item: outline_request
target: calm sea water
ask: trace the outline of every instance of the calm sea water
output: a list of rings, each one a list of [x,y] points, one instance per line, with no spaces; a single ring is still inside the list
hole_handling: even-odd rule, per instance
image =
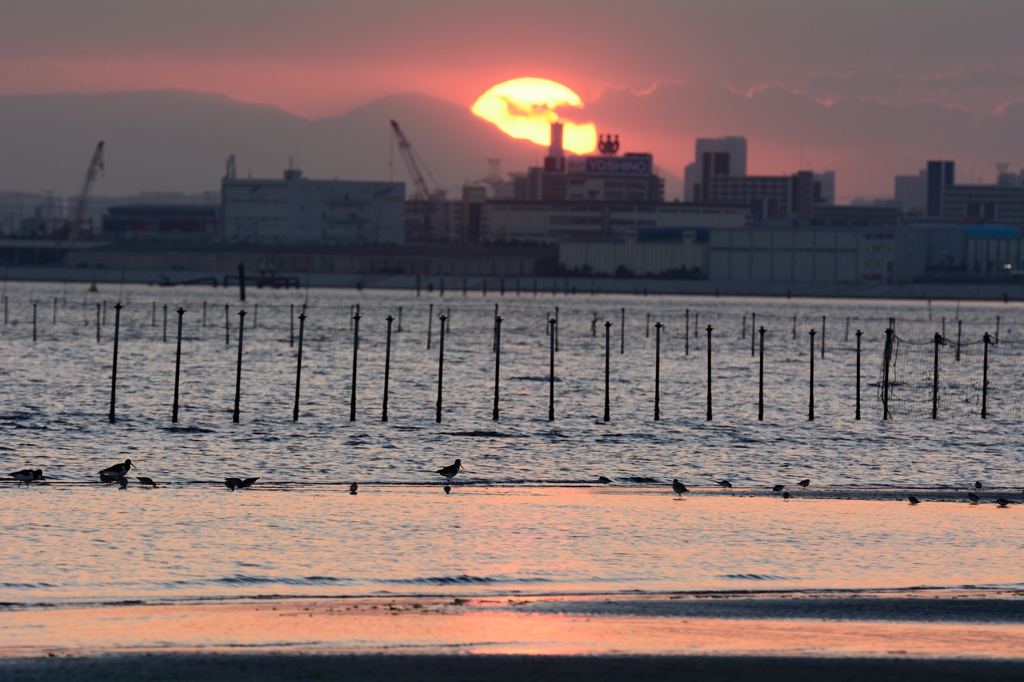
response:
[[[1024,337],[1024,309],[1021,304],[685,297],[430,293],[335,290],[250,290],[244,307],[233,289],[109,286],[89,294],[82,285],[7,283],[8,322],[0,331],[0,468],[43,468],[52,485],[0,488],[6,540],[0,552],[0,601],[17,602],[437,591],[599,591],[749,588],[753,584],[805,588],[1019,583],[1020,510],[942,503],[910,509],[891,500],[910,487],[954,497],[975,481],[1019,494],[1023,483],[1019,407],[1009,363],[989,377],[997,389],[984,421],[972,405],[942,412],[956,418],[883,420],[877,396],[885,329],[893,316],[900,338],[924,342],[943,329],[953,339],[960,319],[965,344],[999,328],[1001,343]],[[808,478],[835,499],[869,489],[873,500],[778,500],[725,494],[674,502],[665,485],[675,477],[697,488],[727,477],[740,492]],[[96,483],[98,470],[128,457],[167,489],[122,491]],[[300,420],[292,422],[297,348],[289,343],[292,305],[297,316],[306,305]],[[758,422],[758,358],[751,354],[751,314],[765,329],[765,420]],[[122,300],[116,424],[108,423],[115,300]],[[177,307],[184,308],[180,422],[171,424]],[[501,317],[501,420],[493,421],[493,318],[497,302]],[[548,420],[549,341],[544,320],[558,309],[554,422]],[[349,421],[353,340],[351,310],[358,303],[361,310],[356,421]],[[380,421],[386,321],[394,317],[388,423]],[[435,422],[440,314],[451,312],[445,337],[443,422]],[[245,308],[240,424],[232,423],[240,308]],[[451,496],[444,496],[435,469],[459,457],[466,466]],[[655,323],[662,322],[660,421],[654,421]],[[604,422],[605,319],[611,322],[610,422]],[[857,329],[862,334],[862,420],[854,421]],[[261,476],[255,490],[231,494],[218,484],[226,476]],[[713,421],[707,422],[707,325],[712,332]],[[810,330],[815,329],[814,421],[808,421]],[[566,488],[601,476],[614,480],[609,488]],[[96,342],[96,303],[107,302],[106,321]],[[360,481],[360,495],[347,495],[349,482]],[[163,306],[168,308],[167,341],[163,341]],[[428,350],[428,310],[434,313]]]

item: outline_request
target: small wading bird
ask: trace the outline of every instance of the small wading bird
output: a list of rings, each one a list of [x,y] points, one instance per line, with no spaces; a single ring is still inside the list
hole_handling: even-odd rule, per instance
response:
[[[126,459],[123,463],[118,463],[99,472],[100,477],[102,482],[108,483],[112,483],[125,476],[129,472],[130,468],[134,467],[130,459]]]
[[[466,470],[462,465],[461,459],[456,459],[453,464],[442,468],[435,472],[445,477],[448,483],[457,475],[460,469]]]
[[[782,496],[782,497],[784,500],[788,500],[791,498],[791,494],[788,492],[784,492]]]
[[[727,480],[722,479],[724,480],[718,481],[715,483],[723,488],[732,488],[732,484]]]
[[[351,495],[356,495],[357,493],[358,487],[358,483],[354,482],[349,486],[349,491]]]
[[[797,485],[801,486],[800,487],[804,488],[808,487],[810,483],[810,479],[805,479],[800,481],[799,481]]]
[[[786,486],[779,484],[773,486],[773,492],[778,493],[778,492],[782,492]]]
[[[916,505],[920,503],[919,499],[912,495],[911,494],[908,498],[910,505]]]
[[[1004,508],[1011,504],[1011,501],[1004,498],[1000,498],[996,500],[997,505],[1001,508]]]
[[[983,487],[982,483],[980,481],[976,481],[974,485],[975,489],[977,490],[981,490]]]
[[[231,477],[233,478],[224,478],[225,485],[232,491],[236,489],[243,489],[250,488],[260,477],[256,477],[243,479]]]
[[[157,485],[151,478],[147,477],[136,477],[137,479],[143,487],[150,486],[156,489]]]
[[[967,496],[969,500],[970,500],[972,504],[976,504],[980,501],[980,497],[971,491]]]
[[[128,485],[128,479],[124,477],[121,478],[117,480],[121,489],[126,489]]]
[[[41,469],[32,470],[26,469],[9,474],[12,478],[18,481],[18,487],[24,482],[26,486],[30,483],[37,480],[45,480]]]
[[[602,475],[598,477],[598,482],[602,484],[607,484],[611,483],[611,479],[608,478]]]
[[[673,491],[677,494],[677,497],[681,499],[681,494],[688,492],[688,490],[685,485],[679,482],[678,479],[673,479],[672,483],[672,487]]]
[[[451,486],[446,484],[443,489],[446,495],[451,493]]]

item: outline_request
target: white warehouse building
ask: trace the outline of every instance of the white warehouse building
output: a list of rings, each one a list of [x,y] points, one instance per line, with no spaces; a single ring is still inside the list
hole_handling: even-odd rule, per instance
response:
[[[226,176],[222,181],[222,239],[226,242],[244,243],[317,244],[404,244],[405,185],[399,182],[329,181],[305,179],[300,170],[286,170],[283,179],[239,179]]]

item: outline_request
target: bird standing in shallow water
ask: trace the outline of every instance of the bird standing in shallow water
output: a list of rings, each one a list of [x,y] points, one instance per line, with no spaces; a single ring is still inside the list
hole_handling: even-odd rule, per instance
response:
[[[603,484],[607,484],[611,482],[612,481],[608,478],[602,475],[603,476],[599,476],[598,481],[599,483]]]
[[[456,459],[453,464],[442,468],[435,472],[445,477],[448,483],[457,475],[460,469],[466,469],[462,466],[461,459]]]
[[[732,488],[732,485],[730,481],[726,480],[722,479],[724,480],[718,481],[716,483],[723,488]]]
[[[123,463],[118,463],[99,472],[102,482],[112,483],[125,476],[129,473],[130,468],[134,467],[130,459],[126,459]]]
[[[349,490],[351,495],[356,495],[357,493],[358,487],[358,483],[354,482],[350,485]]]
[[[982,483],[980,481],[976,481],[974,485],[975,489],[977,490],[981,490],[983,487]]]
[[[784,500],[788,500],[791,498],[791,494],[788,492],[784,492],[782,496],[782,497]]]
[[[443,489],[446,495],[451,493],[451,488],[450,486],[446,484]]]
[[[233,492],[236,488],[241,488],[242,481],[240,478],[230,477],[232,478],[225,478],[224,481],[225,485]]]
[[[151,486],[156,489],[157,485],[151,478],[147,477],[136,477],[137,479],[143,487]]]
[[[980,497],[972,492],[970,492],[967,496],[972,503],[976,504],[980,501]]]
[[[122,477],[118,479],[118,484],[119,482],[120,489],[126,489],[128,485],[128,481],[126,477]]]
[[[246,489],[250,489],[253,484],[258,481],[260,477],[253,477],[247,478],[242,480],[238,488]]]
[[[808,487],[810,483],[810,479],[805,479],[800,481],[796,484],[805,489]]]
[[[916,505],[920,503],[919,499],[912,495],[911,494],[908,498],[910,505]]]
[[[780,484],[778,484],[773,486],[773,492],[777,492],[775,493],[781,492],[784,490],[785,486]]]
[[[41,469],[32,470],[28,469],[19,471],[9,474],[12,478],[18,481],[19,488],[23,482],[26,486],[31,482],[42,479],[45,480]]]
[[[672,486],[673,490],[677,495],[680,499],[682,494],[688,492],[688,490],[685,485],[679,482],[678,479],[673,479]]]
[[[1011,501],[1004,498],[1000,498],[996,500],[997,505],[1001,508],[1004,508],[1011,504]]]

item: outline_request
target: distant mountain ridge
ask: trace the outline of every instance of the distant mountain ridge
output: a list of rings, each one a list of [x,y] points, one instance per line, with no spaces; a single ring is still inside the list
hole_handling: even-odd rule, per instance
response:
[[[95,143],[105,139],[105,171],[94,187],[96,195],[122,196],[143,192],[200,192],[218,189],[228,154],[236,155],[238,176],[279,177],[290,162],[312,179],[401,180],[411,187],[406,168],[392,141],[389,121],[395,118],[441,188],[454,195],[464,183],[480,180],[488,174],[487,158],[502,158],[502,172],[521,172],[542,162],[544,147],[511,138],[457,104],[419,93],[403,93],[382,98],[341,115],[310,121],[272,106],[237,102],[223,95],[174,90],[94,94],[0,95],[0,191],[51,192],[63,196],[78,193]],[[666,185],[676,180],[669,174]]]

